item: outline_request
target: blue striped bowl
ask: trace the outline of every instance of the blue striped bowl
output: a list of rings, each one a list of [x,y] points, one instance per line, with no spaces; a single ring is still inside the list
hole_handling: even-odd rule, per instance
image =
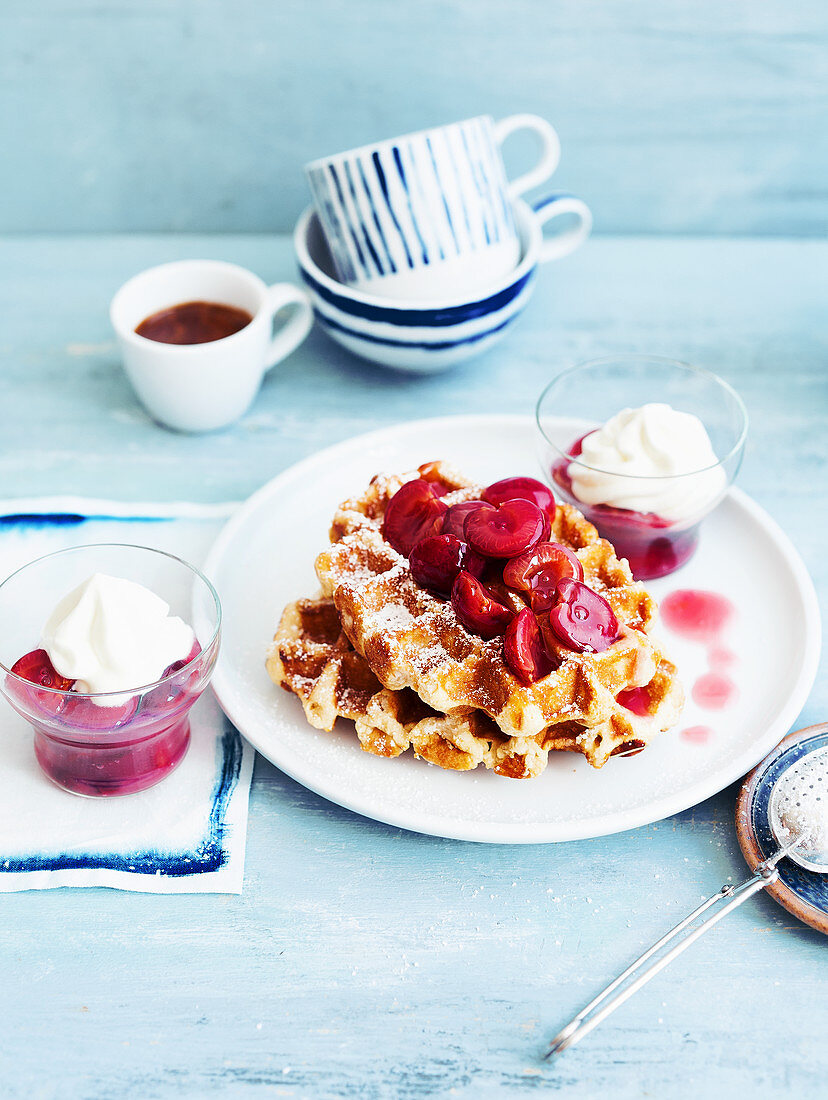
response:
[[[514,214],[521,241],[521,260],[505,278],[470,300],[461,298],[437,302],[404,301],[376,296],[346,286],[335,278],[333,262],[315,211],[309,207],[299,219],[293,237],[301,275],[309,293],[318,323],[332,339],[361,358],[398,370],[423,373],[441,371],[491,348],[521,313],[531,295],[538,264],[571,251],[588,235],[591,219],[583,201],[559,192],[536,204],[533,209],[519,199],[514,204]],[[576,227],[546,240],[542,234],[542,223],[561,214],[574,214],[580,219]]]

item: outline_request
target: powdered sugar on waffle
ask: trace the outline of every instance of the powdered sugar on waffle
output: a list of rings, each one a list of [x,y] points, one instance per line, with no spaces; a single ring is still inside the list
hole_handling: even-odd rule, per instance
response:
[[[345,501],[337,511],[331,529],[332,547],[317,558],[317,573],[325,595],[333,599],[345,633],[382,683],[392,691],[411,687],[430,708],[446,714],[460,708],[480,709],[492,718],[507,737],[537,737],[549,726],[571,719],[589,727],[604,727],[614,715],[619,737],[629,733],[629,723],[619,715],[615,696],[627,687],[654,682],[662,658],[648,634],[656,609],[641,585],[634,582],[627,566],[576,509],[561,504],[554,520],[552,538],[572,548],[581,560],[588,583],[607,598],[625,629],[622,638],[602,654],[576,653],[561,646],[557,669],[529,688],[519,683],[503,660],[502,638],[486,642],[462,628],[449,602],[437,599],[414,582],[406,560],[382,538],[382,521],[387,503],[402,484],[424,474],[417,472],[375,477],[362,497]],[[436,463],[428,464],[429,477],[448,489],[443,498],[447,504],[478,498],[483,490]],[[602,745],[603,733],[590,746],[590,760],[601,763],[620,743],[614,736]],[[674,703],[680,692],[672,682],[665,684]]]

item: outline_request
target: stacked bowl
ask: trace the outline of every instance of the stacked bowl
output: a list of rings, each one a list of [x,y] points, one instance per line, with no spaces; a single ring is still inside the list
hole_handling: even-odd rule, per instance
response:
[[[503,336],[530,300],[538,265],[568,254],[585,240],[591,228],[591,212],[580,199],[559,191],[530,206],[517,196],[547,179],[557,165],[560,149],[556,133],[546,120],[520,114],[496,123],[486,116],[368,146],[311,163],[306,170],[316,203],[300,216],[293,236],[299,267],[319,324],[333,340],[360,357],[399,370],[426,373],[442,370],[488,349]],[[507,180],[499,145],[517,129],[531,129],[541,140],[541,157],[536,167],[512,182]],[[544,238],[542,228],[545,222],[566,215],[570,223],[558,234]]]

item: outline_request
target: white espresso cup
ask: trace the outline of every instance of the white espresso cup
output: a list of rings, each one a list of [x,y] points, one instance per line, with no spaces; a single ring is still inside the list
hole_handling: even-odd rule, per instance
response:
[[[513,271],[520,261],[520,238],[513,211],[513,199],[549,179],[560,159],[560,141],[552,125],[537,115],[520,114],[496,122],[487,115],[383,141],[310,162],[305,169],[337,275],[342,283],[373,296],[412,301],[454,300],[479,294]],[[540,153],[534,167],[512,181],[507,178],[500,147],[510,135],[522,129],[535,133]],[[591,217],[584,203],[573,199],[571,212],[578,220],[577,228],[566,235],[566,251],[576,248],[589,233]]]
[[[256,398],[265,372],[283,360],[303,342],[312,325],[312,309],[306,292],[291,284],[266,285],[257,275],[237,265],[213,260],[187,260],[160,265],[136,275],[120,288],[110,305],[110,319],[118,340],[126,372],[138,396],[150,415],[162,424],[181,431],[202,432],[224,427],[239,418]],[[241,309],[252,316],[248,324],[229,336],[203,343],[176,344],[161,342],[138,334],[135,329],[151,315],[187,302],[208,302]],[[276,315],[285,307],[293,307],[291,315],[282,324]]]

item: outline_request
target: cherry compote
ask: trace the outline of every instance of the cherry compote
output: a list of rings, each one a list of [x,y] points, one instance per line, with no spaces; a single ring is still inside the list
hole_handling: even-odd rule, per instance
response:
[[[465,520],[464,529],[466,540],[471,548],[487,558],[511,558],[530,548],[540,541],[548,529],[548,518],[534,502],[517,497],[495,506],[485,504],[470,512]]]
[[[573,551],[557,543],[541,543],[506,563],[503,573],[503,581],[515,590],[527,593],[532,608],[537,614],[547,611],[557,603],[557,584],[564,578],[583,580],[583,566]]]
[[[482,507],[489,507],[479,500],[473,500],[449,506],[443,517],[441,529],[442,534],[451,534],[461,540],[465,540],[465,520],[470,513]]]
[[[458,573],[464,570],[479,578],[485,567],[485,559],[470,549],[467,544],[451,534],[431,535],[417,543],[410,553],[409,560],[412,577],[422,587],[439,596],[448,597]]]
[[[563,579],[557,586],[558,601],[545,619],[552,634],[551,640],[556,640],[569,648],[579,652],[603,652],[619,638],[619,627],[617,619],[609,603],[585,584],[574,579]]]
[[[556,508],[555,499],[550,489],[546,485],[534,478],[520,476],[503,479],[488,486],[483,492],[482,496],[484,501],[497,505],[509,500],[518,499],[524,499],[532,501],[546,514],[550,522],[554,519]]]
[[[420,478],[403,484],[389,502],[384,517],[382,531],[384,538],[400,553],[407,557],[415,545],[423,538],[440,532],[443,517],[447,509],[433,483]]]
[[[503,634],[514,616],[513,612],[495,599],[476,578],[466,571],[461,571],[455,579],[451,593],[451,602],[458,619],[465,628],[487,640]]]
[[[504,636],[504,659],[516,677],[525,685],[529,686],[549,674],[555,666],[544,647],[539,624],[535,614],[528,608],[524,608],[510,623]]]
[[[632,687],[621,691],[616,697],[617,702],[631,712],[642,717],[650,716],[652,706],[652,700],[649,691],[646,687]]]

